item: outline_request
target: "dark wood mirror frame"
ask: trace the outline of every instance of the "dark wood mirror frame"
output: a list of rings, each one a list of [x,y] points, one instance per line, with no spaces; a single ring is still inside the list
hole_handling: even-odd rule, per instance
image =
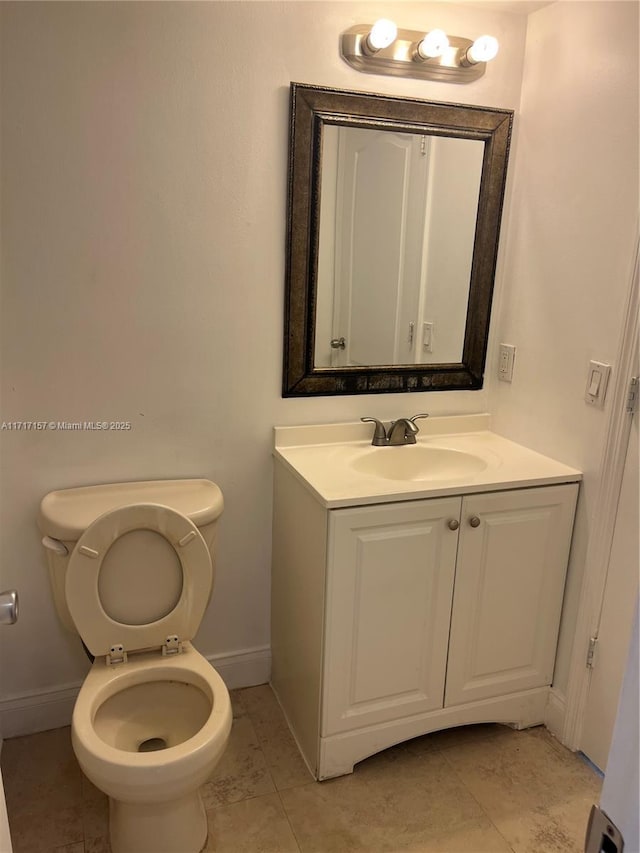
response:
[[[290,116],[283,396],[346,395],[419,391],[476,390],[482,387],[502,209],[513,116],[513,111],[349,91],[292,83],[290,90]],[[356,367],[314,367],[320,201],[322,162],[323,127],[328,124],[482,140],[485,144],[480,188],[462,361],[458,363]]]

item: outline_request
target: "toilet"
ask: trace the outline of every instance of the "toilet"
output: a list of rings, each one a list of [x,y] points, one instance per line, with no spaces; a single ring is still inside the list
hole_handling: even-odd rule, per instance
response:
[[[91,782],[109,796],[110,843],[113,853],[198,853],[207,842],[207,819],[199,791],[221,757],[229,737],[232,716],[228,691],[220,676],[191,643],[210,599],[214,579],[212,562],[218,518],[223,511],[223,497],[218,485],[202,479],[122,483],[75,488],[48,493],[40,504],[39,524],[46,552],[55,605],[63,625],[78,635],[95,659],[77,697],[72,720],[72,744],[80,766]]]

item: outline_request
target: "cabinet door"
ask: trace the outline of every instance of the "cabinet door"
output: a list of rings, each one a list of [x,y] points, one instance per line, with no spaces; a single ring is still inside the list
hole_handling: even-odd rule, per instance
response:
[[[447,523],[459,519],[461,498],[448,498],[330,512],[325,641],[323,715],[323,736],[442,707],[457,537]]]
[[[450,706],[550,684],[552,680],[558,632],[577,490],[577,485],[571,484],[472,496],[463,500],[448,663],[445,705]]]

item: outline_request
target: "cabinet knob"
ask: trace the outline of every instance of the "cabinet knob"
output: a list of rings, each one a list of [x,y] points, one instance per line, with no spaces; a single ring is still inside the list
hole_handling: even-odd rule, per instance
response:
[[[478,516],[474,516],[470,518],[469,523],[472,528],[476,528],[480,526],[481,522],[480,518]]]
[[[459,525],[459,523],[457,519],[450,519],[447,523],[450,530],[454,531],[458,529]]]

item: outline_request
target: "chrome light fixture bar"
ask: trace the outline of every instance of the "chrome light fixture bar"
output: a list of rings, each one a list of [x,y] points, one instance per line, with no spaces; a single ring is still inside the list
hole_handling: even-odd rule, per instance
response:
[[[487,62],[494,58],[498,51],[498,42],[493,36],[482,36],[474,41],[464,38],[446,35],[442,30],[433,30],[429,32],[397,29],[391,21],[383,19],[372,25],[357,25],[344,32],[341,37],[340,47],[342,57],[349,65],[364,73],[381,74],[456,83],[472,82],[485,74]]]

